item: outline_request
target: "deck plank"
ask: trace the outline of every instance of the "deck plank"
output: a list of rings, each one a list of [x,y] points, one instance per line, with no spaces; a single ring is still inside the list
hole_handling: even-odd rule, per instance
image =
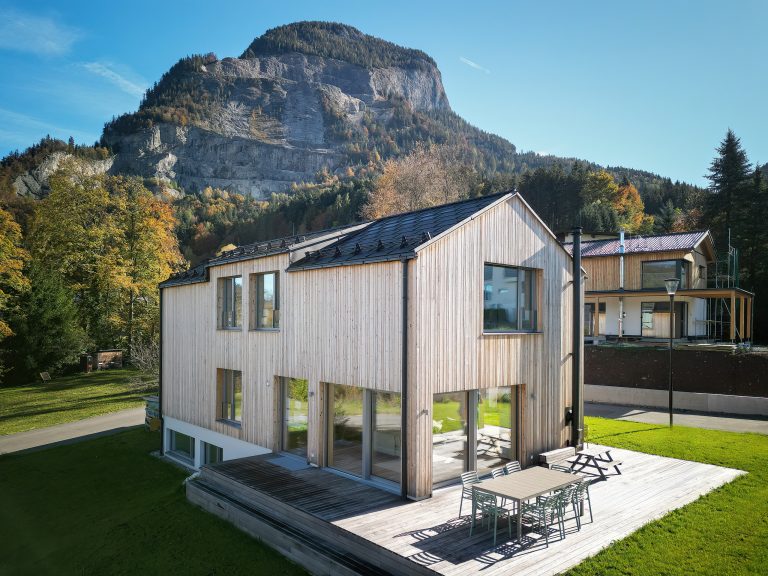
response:
[[[417,502],[404,502],[395,495],[321,469],[288,470],[271,463],[272,455],[241,459],[217,464],[208,472],[222,475],[243,485],[363,538],[371,543],[372,550],[381,547],[446,576],[465,576],[471,574],[494,576],[513,572],[522,575],[554,574],[564,571],[650,522],[743,474],[737,470],[611,448],[614,458],[623,462],[622,474],[594,484],[590,490],[595,521],[590,524],[587,512],[581,531],[577,531],[575,520],[568,516],[566,540],[552,536],[548,548],[524,530],[525,547],[508,539],[505,520],[499,524],[497,547],[492,547],[492,533],[480,525],[469,535],[469,501],[464,504],[465,517],[458,519],[460,487],[437,489],[430,499]]]

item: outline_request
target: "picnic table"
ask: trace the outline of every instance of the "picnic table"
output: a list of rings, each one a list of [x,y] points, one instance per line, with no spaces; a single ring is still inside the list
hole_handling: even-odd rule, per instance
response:
[[[599,475],[601,480],[607,480],[606,472],[612,467],[617,474],[621,474],[620,466],[623,462],[613,459],[610,449],[601,448],[603,449],[584,449],[580,451],[574,457],[567,459],[571,465],[571,469],[575,472],[584,472]]]

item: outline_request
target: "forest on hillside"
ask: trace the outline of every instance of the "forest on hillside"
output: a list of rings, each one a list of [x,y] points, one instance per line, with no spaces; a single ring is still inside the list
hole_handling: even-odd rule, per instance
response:
[[[39,371],[64,371],[83,350],[118,347],[129,351],[156,343],[159,331],[159,297],[157,284],[172,274],[236,245],[327,228],[457,200],[516,189],[555,232],[578,224],[590,231],[616,232],[620,229],[636,234],[712,229],[718,249],[726,249],[728,236],[741,253],[741,287],[751,291],[768,284],[768,232],[763,224],[768,216],[768,191],[764,168],[750,163],[737,137],[729,130],[710,165],[708,190],[659,178],[640,190],[629,173],[621,175],[579,161],[563,167],[561,162],[518,173],[481,172],[461,147],[418,143],[409,154],[347,169],[342,174],[320,173],[314,182],[294,184],[291,190],[265,201],[211,187],[185,194],[166,183],[132,177],[84,174],[81,162],[104,158],[109,151],[46,139],[24,153],[8,155],[0,166],[0,382],[24,381]],[[49,192],[41,201],[14,195],[11,185],[15,177],[53,151],[70,153],[69,158],[50,179]],[[768,334],[768,310],[757,297],[755,312],[756,339],[764,342]]]

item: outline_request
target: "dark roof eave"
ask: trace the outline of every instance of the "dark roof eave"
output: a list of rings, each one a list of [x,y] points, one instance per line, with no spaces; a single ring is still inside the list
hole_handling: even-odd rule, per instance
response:
[[[326,262],[314,264],[304,264],[292,265],[287,268],[286,272],[293,272],[314,269],[318,269],[345,266],[361,265],[366,264],[388,262],[407,260],[416,258],[416,252],[409,252],[392,255],[388,255],[376,257],[368,257],[357,260],[348,260],[336,262]]]

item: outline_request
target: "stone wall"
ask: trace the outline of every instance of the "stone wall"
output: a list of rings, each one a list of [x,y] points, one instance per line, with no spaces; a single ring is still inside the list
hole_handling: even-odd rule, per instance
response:
[[[768,397],[768,353],[734,353],[725,351],[707,350],[675,349],[673,353],[673,386],[676,391],[758,397]],[[585,347],[584,384],[660,390],[668,390],[669,351],[665,348],[589,346]]]

